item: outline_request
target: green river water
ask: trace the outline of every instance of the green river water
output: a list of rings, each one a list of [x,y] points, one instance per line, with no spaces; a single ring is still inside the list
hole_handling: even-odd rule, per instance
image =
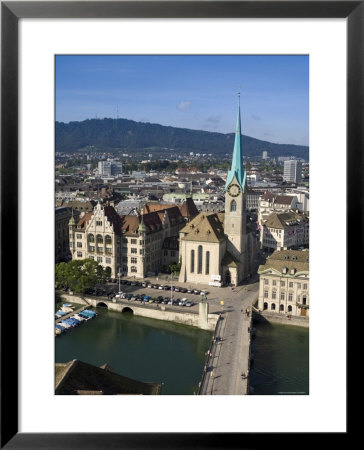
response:
[[[198,384],[201,379],[207,351],[211,343],[212,332],[169,322],[134,316],[128,313],[119,313],[97,308],[97,317],[61,335],[56,337],[56,362],[64,362],[74,359],[78,359],[97,366],[107,363],[113,368],[115,373],[141,381],[148,382],[163,382],[162,394],[172,394],[176,395],[193,394],[198,388]]]

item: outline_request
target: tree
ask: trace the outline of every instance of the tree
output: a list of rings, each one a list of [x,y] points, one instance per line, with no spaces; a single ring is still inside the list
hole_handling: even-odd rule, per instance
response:
[[[56,265],[55,277],[56,279],[56,289],[62,286],[66,286],[76,293],[82,293],[87,289],[93,287],[97,284],[103,283],[105,282],[109,272],[95,261],[90,259],[85,259],[83,260],[74,260],[67,262],[69,263],[62,262]]]
[[[181,269],[182,261],[182,259],[181,256],[178,263],[171,263],[169,266],[170,271],[175,275],[179,274]]]

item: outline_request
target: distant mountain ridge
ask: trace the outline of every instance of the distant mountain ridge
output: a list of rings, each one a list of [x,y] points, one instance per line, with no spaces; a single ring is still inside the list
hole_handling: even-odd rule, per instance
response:
[[[214,156],[221,156],[232,153],[235,133],[226,134],[199,130],[194,130],[134,121],[126,119],[117,119],[106,118],[102,119],[88,119],[83,121],[66,123],[56,122],[55,132],[56,152],[74,152],[93,145],[98,151],[116,151],[141,153],[149,150],[161,153],[173,150],[180,153],[192,152],[197,153],[210,153]],[[303,158],[308,161],[309,153],[309,147],[290,144],[277,144],[257,139],[243,135],[243,148],[244,154],[251,157],[262,156],[263,150],[267,151],[269,157],[292,156]]]

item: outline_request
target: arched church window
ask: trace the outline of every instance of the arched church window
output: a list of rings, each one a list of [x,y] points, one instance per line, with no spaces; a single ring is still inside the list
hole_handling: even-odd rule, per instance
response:
[[[191,250],[191,273],[195,272],[194,271],[194,265],[195,255],[195,251],[193,250]]]
[[[89,234],[88,237],[88,242],[94,242],[94,235],[93,234]]]
[[[230,204],[230,211],[233,212],[231,211],[236,211],[236,206],[237,208],[236,201],[234,200],[232,200]]]
[[[206,259],[205,274],[208,275],[209,273],[209,269],[210,257],[210,253],[208,250],[206,253]]]
[[[112,239],[110,235],[106,235],[105,238],[105,242],[106,244],[110,244],[112,243]]]
[[[198,273],[201,274],[202,272],[202,245],[199,245],[198,248]]]
[[[102,235],[98,234],[96,237],[97,243],[101,243],[101,244],[103,243],[103,239]]]

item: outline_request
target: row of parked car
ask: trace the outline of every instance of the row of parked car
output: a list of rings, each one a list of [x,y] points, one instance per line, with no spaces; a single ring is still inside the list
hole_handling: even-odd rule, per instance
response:
[[[203,294],[207,295],[209,293],[206,291],[201,291],[197,289],[195,289],[189,288],[189,289],[177,286],[154,284],[147,281],[142,282],[138,281],[122,280],[120,280],[120,285],[126,285],[144,287],[162,290],[171,290],[177,292],[192,294],[194,294],[198,295]],[[118,283],[118,279],[109,279],[106,281],[113,283]]]
[[[115,297],[132,301],[138,301],[142,303],[152,303],[163,304],[174,305],[185,306],[190,307],[194,305],[194,302],[190,301],[186,298],[178,299],[173,299],[173,300],[169,297],[157,296],[159,297],[152,297],[147,295],[137,294],[131,294],[123,293],[121,294],[115,294]]]

